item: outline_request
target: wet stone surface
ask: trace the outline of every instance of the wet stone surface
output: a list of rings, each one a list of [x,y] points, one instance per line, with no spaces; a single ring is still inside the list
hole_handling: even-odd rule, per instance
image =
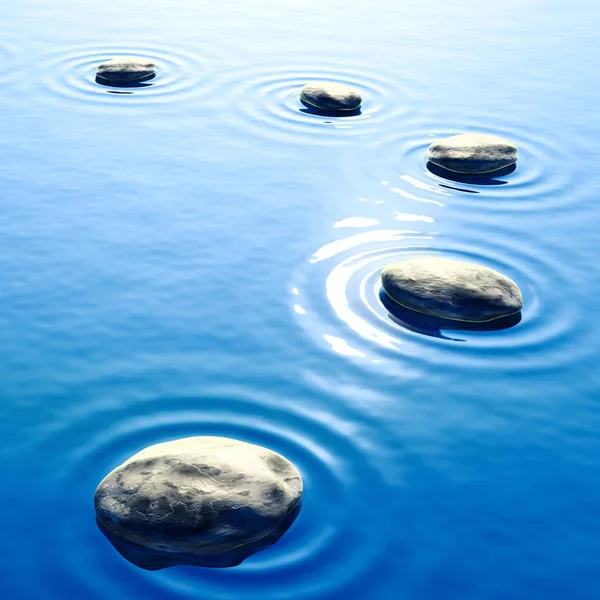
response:
[[[302,492],[302,480],[296,468],[282,456],[266,448],[227,438],[211,437],[192,437],[151,446],[138,453],[107,475],[97,488],[94,499],[98,526],[119,552],[138,567],[154,570],[180,564],[214,567],[225,567],[237,565],[250,555],[274,543],[291,526],[299,511]]]
[[[452,172],[467,174],[481,174],[493,172],[507,167],[516,163],[518,155],[518,150],[515,144],[498,136],[478,133],[466,133],[445,138],[438,140],[430,145],[428,151],[428,160],[435,165]]]
[[[156,65],[152,60],[144,58],[127,56],[129,57],[117,57],[102,64],[97,68],[96,77],[101,82],[118,84],[130,84],[145,81],[155,77],[156,73]]]
[[[332,112],[353,111],[358,110],[362,102],[362,97],[356,90],[344,84],[329,82],[315,82],[307,84],[303,87],[300,93],[300,97],[303,103],[308,106],[319,110]]]
[[[382,286],[387,295],[394,301],[408,309],[436,317],[469,322],[484,322],[508,316],[519,312],[523,305],[521,291],[515,282],[498,272],[481,265],[437,257],[425,257],[411,259],[389,265],[382,270]]]

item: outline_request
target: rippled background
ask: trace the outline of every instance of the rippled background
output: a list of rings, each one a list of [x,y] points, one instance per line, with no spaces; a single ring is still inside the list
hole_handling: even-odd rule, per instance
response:
[[[199,0],[106,2],[25,0],[1,5],[0,19],[0,520],[2,597],[8,600],[219,599],[596,600],[600,595],[599,229],[600,205],[599,4],[593,0],[510,0],[494,5],[476,0],[360,3],[336,0],[203,2]],[[298,520],[278,544],[232,569],[173,568],[158,572],[143,572],[122,559],[94,526],[94,488],[107,472],[142,447],[180,436],[221,434],[272,447],[297,464],[305,481],[305,502]],[[378,270],[389,262],[426,253],[474,261],[501,270],[519,283],[526,303],[520,324],[496,333],[422,329],[391,319],[379,298]],[[432,139],[475,128],[515,139],[521,151],[517,171],[482,185],[445,181],[425,169],[425,152]],[[346,81],[364,93],[363,114],[340,120],[303,113],[297,93],[302,83],[316,79]],[[155,58],[160,70],[149,86],[121,91],[94,84],[95,66],[114,55],[131,53]]]

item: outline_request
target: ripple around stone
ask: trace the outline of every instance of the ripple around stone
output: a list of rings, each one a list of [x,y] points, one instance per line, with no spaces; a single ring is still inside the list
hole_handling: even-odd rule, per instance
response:
[[[365,500],[386,507],[382,476],[373,465],[377,451],[370,440],[376,438],[364,416],[357,419],[357,424],[298,403],[294,410],[288,410],[279,399],[240,390],[230,389],[213,397],[148,399],[118,404],[111,400],[85,403],[56,418],[56,426],[49,426],[26,448],[28,452],[59,452],[64,466],[60,472],[45,475],[44,496],[56,496],[64,510],[55,516],[54,525],[40,533],[45,545],[39,545],[39,553],[45,547],[60,548],[62,570],[46,582],[46,586],[78,579],[77,586],[104,590],[113,597],[124,597],[133,575],[120,576],[124,569],[135,569],[135,593],[179,593],[183,597],[196,598],[199,587],[207,597],[220,597],[242,586],[249,598],[279,598],[293,581],[295,598],[312,598],[317,591],[326,595],[328,590],[351,589],[355,581],[369,580],[368,571],[376,569],[387,543],[381,526],[386,516],[364,510]],[[302,508],[295,523],[279,541],[232,569],[217,570],[188,567],[176,567],[151,574],[131,566],[112,549],[98,530],[92,513],[80,508],[91,505],[95,487],[104,474],[143,447],[163,441],[190,435],[213,435],[231,437],[270,448],[286,457],[298,468],[304,483]],[[72,490],[72,495],[65,496],[65,489]],[[44,561],[41,556],[29,560]],[[235,573],[235,582],[227,574]]]
[[[427,161],[428,147],[434,140],[460,132],[417,122],[415,127],[401,136],[386,139],[372,148],[367,164],[373,165],[371,175],[373,180],[386,182],[387,189],[409,198],[416,195],[424,201],[437,200],[450,207],[455,206],[467,207],[474,211],[484,207],[486,211],[493,210],[528,211],[532,210],[545,212],[557,208],[569,208],[579,200],[578,181],[585,180],[577,175],[577,165],[572,169],[564,169],[564,164],[569,162],[564,152],[566,145],[559,140],[550,140],[539,134],[527,130],[511,131],[505,128],[494,128],[490,133],[511,139],[516,143],[519,149],[519,158],[516,164],[495,172],[483,175],[469,175],[449,172]],[[461,129],[468,130],[481,129],[481,125],[466,125]]]
[[[314,143],[316,139],[336,143],[348,136],[377,134],[386,131],[393,120],[400,115],[406,115],[412,110],[412,95],[409,82],[405,82],[401,89],[392,81],[373,77],[366,67],[362,73],[360,68],[349,69],[317,64],[314,68],[290,66],[267,72],[249,65],[244,72],[230,75],[221,85],[229,88],[230,100],[235,103],[237,117],[241,127],[254,129],[257,135],[274,137],[280,139],[285,138],[286,143]],[[359,109],[348,114],[324,114],[301,103],[300,92],[304,85],[312,82],[334,82],[350,86],[362,95],[362,103]]]
[[[291,302],[298,321],[320,345],[359,363],[380,363],[379,367],[397,373],[400,365],[438,364],[476,367],[526,369],[543,368],[552,361],[574,361],[580,345],[571,333],[579,318],[571,297],[571,290],[576,289],[576,281],[570,281],[559,264],[549,264],[544,258],[541,244],[536,255],[530,251],[537,246],[531,236],[523,246],[515,244],[506,232],[485,229],[483,239],[473,239],[473,234],[457,235],[461,241],[448,246],[440,234],[429,235],[415,231],[373,230],[327,244],[318,250],[293,279]],[[426,318],[387,301],[382,292],[380,275],[383,266],[410,258],[429,255],[441,256],[488,266],[519,282],[525,300],[522,312],[491,327],[479,326],[466,327],[457,323]],[[553,360],[548,355],[548,348],[552,348]]]
[[[174,101],[189,94],[208,93],[210,85],[199,85],[202,78],[207,77],[205,59],[198,56],[168,48],[147,48],[143,46],[112,46],[106,47],[88,47],[70,48],[57,54],[46,67],[44,80],[57,95],[71,99],[82,100],[86,102],[95,101],[104,103],[116,100],[115,96],[125,96],[128,103]],[[101,64],[119,56],[144,56],[155,62],[157,66],[156,76],[147,80],[132,83],[127,86],[113,85],[109,82],[98,80],[96,76],[97,69]]]

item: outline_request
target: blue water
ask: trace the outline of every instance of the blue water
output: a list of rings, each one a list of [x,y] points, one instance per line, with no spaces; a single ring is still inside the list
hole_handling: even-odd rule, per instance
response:
[[[0,452],[0,587],[5,600],[237,599],[418,600],[590,600],[600,598],[600,324],[599,320],[600,120],[600,5],[594,0],[508,0],[494,5],[477,0],[248,2],[142,1],[108,2],[26,0],[3,4],[0,16]],[[121,558],[96,528],[92,498],[95,487],[107,472],[147,444],[204,433],[230,436],[274,448],[298,465],[305,483],[304,506],[294,526],[278,543],[233,569],[217,570],[180,567],[147,573]],[[499,269],[520,284],[525,304],[520,324],[501,331],[421,331],[393,321],[379,300],[378,271],[388,262],[425,253],[470,260]],[[474,129],[507,136],[521,148],[517,170],[488,186],[449,182],[427,171],[424,156],[431,139]],[[311,79],[331,79],[355,85],[365,95],[362,115],[335,120],[301,112],[296,91]],[[124,95],[94,84],[95,65],[115,55],[133,53],[155,58],[160,68],[151,85]]]

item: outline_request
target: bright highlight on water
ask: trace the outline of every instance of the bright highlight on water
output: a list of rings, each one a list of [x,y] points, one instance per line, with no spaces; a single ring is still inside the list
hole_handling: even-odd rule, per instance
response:
[[[353,3],[189,2],[69,3],[60,10],[48,3],[25,0],[4,6],[0,18],[1,209],[0,214],[0,467],[5,485],[0,501],[0,529],[8,555],[0,566],[3,596],[11,599],[280,600],[595,600],[600,594],[593,558],[599,555],[600,423],[596,420],[600,326],[593,317],[600,292],[596,229],[600,123],[594,110],[599,21],[592,0],[545,4],[509,0],[491,8],[477,0]]]
[[[268,532],[256,533],[240,531],[251,525],[276,497],[284,493],[282,488],[269,486],[259,476],[236,464],[246,451],[242,442],[212,438],[192,438],[153,447],[141,452],[104,479],[96,493],[96,508],[101,529],[121,554],[142,568],[157,569],[178,564],[220,567],[237,565],[247,556],[275,542],[294,521],[286,517],[299,503],[301,484],[272,521]],[[382,286],[389,297],[403,307],[426,315],[470,323],[488,322],[519,313],[523,305],[522,296],[517,285],[508,278],[486,267],[440,258],[417,258],[390,265],[382,270]],[[496,136],[484,134],[462,134],[434,142],[429,146],[428,157],[431,162],[448,170],[472,174],[490,172],[513,164],[517,158],[517,146]],[[363,97],[350,86],[333,82],[307,83],[300,92],[301,101],[312,108],[338,115],[359,109]],[[141,81],[155,75],[156,65],[148,60],[133,58],[118,58],[98,66],[97,77],[119,83]],[[258,500],[248,499],[249,504],[231,489],[233,480],[243,482],[260,493]],[[192,478],[199,474],[217,484],[216,492],[191,492]],[[203,541],[205,534],[212,540],[219,534],[205,530],[214,519],[218,519],[217,531],[235,531],[232,543],[224,532],[223,539],[209,543]],[[142,470],[126,488],[126,495],[122,497],[123,477],[139,463]],[[295,473],[292,466],[280,457],[263,448],[265,455],[271,454],[270,463]],[[243,506],[247,523],[244,527],[238,521],[236,512]],[[156,480],[158,474],[165,479],[157,489]],[[177,532],[177,540],[170,540],[170,529]],[[285,480],[301,481],[297,474]],[[235,474],[222,480],[223,472]],[[131,496],[136,506],[129,505]]]

